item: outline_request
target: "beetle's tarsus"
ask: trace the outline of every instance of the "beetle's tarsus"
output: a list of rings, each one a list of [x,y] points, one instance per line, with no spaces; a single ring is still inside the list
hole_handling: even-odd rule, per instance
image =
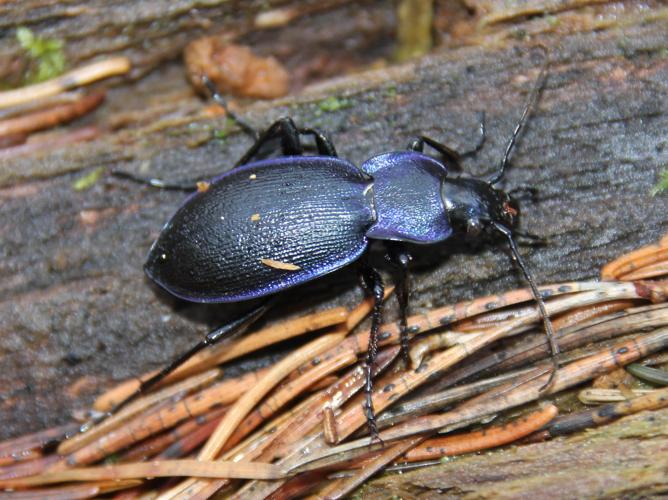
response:
[[[547,381],[544,385],[540,387],[539,392],[544,393],[549,390],[552,386],[555,380],[557,372],[559,368],[559,364],[558,353],[556,355],[552,352],[551,357],[552,365],[549,377]],[[558,352],[558,346],[557,349]]]
[[[378,348],[378,333],[380,325],[382,321],[382,311],[384,296],[384,286],[381,276],[376,269],[365,265],[362,271],[362,278],[366,289],[372,294],[374,301],[367,353],[365,364],[365,404],[364,404],[368,427],[371,435],[377,435],[378,433],[372,395],[373,389],[373,381],[372,376]]]
[[[373,405],[372,392],[373,385],[372,384],[372,367],[367,362],[365,365],[365,375],[366,379],[365,388],[365,401],[363,405],[367,422],[367,425],[371,439],[372,444],[373,440],[377,439],[382,443],[379,434],[375,412]]]

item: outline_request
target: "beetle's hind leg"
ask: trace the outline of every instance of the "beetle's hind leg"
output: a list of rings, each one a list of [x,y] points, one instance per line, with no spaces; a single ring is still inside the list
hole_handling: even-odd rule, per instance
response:
[[[109,411],[91,420],[80,428],[80,432],[85,432],[93,425],[98,424],[147,392],[154,387],[196,354],[208,346],[215,344],[219,341],[242,333],[265,314],[276,300],[269,300],[241,316],[211,331],[199,342],[190,349],[176,358],[161,370],[140,384],[138,388],[129,396],[117,404]]]
[[[367,355],[365,363],[365,399],[364,408],[367,420],[368,427],[372,441],[376,439],[380,440],[378,434],[378,430],[372,396],[373,385],[372,376],[373,370],[378,348],[378,335],[379,329],[382,319],[382,311],[384,296],[384,285],[380,273],[375,269],[366,265],[362,270],[361,274],[365,289],[372,294],[374,301]]]
[[[386,244],[387,251],[386,258],[394,268],[397,274],[396,287],[396,294],[399,305],[400,317],[400,341],[402,357],[407,367],[409,366],[409,339],[407,323],[409,288],[409,279],[408,266],[411,260],[411,257],[406,248],[402,243],[398,242],[388,241]]]

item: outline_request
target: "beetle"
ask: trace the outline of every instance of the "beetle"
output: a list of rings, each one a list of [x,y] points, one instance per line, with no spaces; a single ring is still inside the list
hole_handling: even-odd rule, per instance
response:
[[[261,134],[227,108],[226,102],[206,76],[202,78],[213,98],[243,130],[254,138],[254,144],[232,169],[198,186],[162,229],[149,251],[144,269],[149,278],[172,295],[191,302],[228,303],[267,297],[319,278],[360,260],[362,283],[374,300],[368,352],[366,357],[365,410],[372,438],[378,434],[372,401],[372,369],[375,359],[383,304],[384,286],[380,273],[363,259],[373,240],[386,243],[388,260],[398,272],[397,295],[399,304],[402,355],[407,359],[409,339],[407,328],[409,254],[404,243],[427,245],[440,243],[459,233],[474,238],[493,231],[503,236],[528,283],[541,313],[555,364],[559,350],[545,306],[534,281],[521,258],[515,242],[519,212],[517,203],[508,193],[494,186],[503,179],[511,151],[546,78],[547,57],[506,147],[499,168],[489,177],[451,176],[452,171],[459,168],[462,157],[480,150],[485,139],[484,114],[480,122],[481,138],[476,148],[462,155],[434,139],[422,135],[411,141],[407,150],[386,152],[369,158],[358,167],[338,156],[331,139],[315,128],[299,128],[290,117],[280,118]],[[121,406],[154,385],[177,366],[204,347],[245,328],[271,307],[268,301],[239,318],[210,332],[206,338],[149,380]],[[140,178],[120,171],[118,175],[158,187],[183,189],[196,187]],[[303,137],[312,137],[318,155],[304,155]],[[278,149],[281,156],[266,158],[267,149]],[[440,155],[439,159],[423,152],[427,145]]]

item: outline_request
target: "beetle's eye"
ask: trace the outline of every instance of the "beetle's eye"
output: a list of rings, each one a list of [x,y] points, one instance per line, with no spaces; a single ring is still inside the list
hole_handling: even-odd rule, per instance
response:
[[[468,219],[467,222],[466,229],[467,235],[475,237],[479,235],[483,231],[483,226],[482,222],[478,219]]]

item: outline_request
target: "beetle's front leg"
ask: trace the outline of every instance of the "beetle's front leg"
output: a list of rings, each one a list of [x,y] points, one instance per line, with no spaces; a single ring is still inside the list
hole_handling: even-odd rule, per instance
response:
[[[371,326],[366,360],[365,365],[365,402],[364,407],[366,415],[368,428],[372,439],[379,439],[378,435],[378,431],[372,397],[373,383],[372,378],[373,368],[378,348],[378,333],[382,318],[382,311],[384,296],[384,285],[381,276],[377,270],[369,266],[365,266],[361,272],[364,285],[367,291],[372,294],[374,301]]]
[[[408,299],[409,295],[409,280],[408,265],[412,259],[405,246],[402,242],[386,241],[386,247],[387,251],[386,258],[392,265],[396,271],[397,276],[396,285],[396,292],[400,313],[400,340],[402,356],[406,365],[409,366],[409,340],[407,324]]]
[[[462,158],[476,154],[483,146],[486,140],[485,113],[481,111],[479,122],[479,139],[477,143],[473,148],[462,153],[460,153],[449,147],[429,137],[421,135],[412,140],[409,144],[408,149],[419,152],[423,152],[425,144],[429,146],[441,154],[446,161],[455,166],[459,166]]]

